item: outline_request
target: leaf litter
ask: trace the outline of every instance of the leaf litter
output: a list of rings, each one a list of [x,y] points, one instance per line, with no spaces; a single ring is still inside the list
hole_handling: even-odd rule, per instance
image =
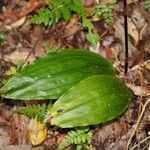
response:
[[[47,28],[43,26],[30,25],[29,19],[36,10],[41,7],[46,5],[44,0],[35,1],[37,0],[22,1],[12,0],[11,4],[8,0],[2,1],[0,16],[1,19],[0,24],[2,31],[2,27],[6,27],[7,36],[5,45],[0,45],[1,49],[0,54],[0,81],[9,78],[5,76],[5,72],[9,70],[10,67],[16,65],[18,58],[22,58],[25,62],[27,64],[37,58],[48,52],[43,47],[43,42],[47,41],[52,44],[46,47],[54,48],[58,46],[62,48],[69,48],[73,47],[78,48],[87,48],[105,57],[114,61],[114,65],[119,72],[119,77],[125,81],[126,83],[132,90],[135,95],[133,101],[125,114],[119,118],[112,122],[90,127],[93,134],[93,140],[90,146],[91,150],[107,149],[111,150],[115,149],[116,150],[125,149],[127,145],[129,149],[148,149],[150,141],[150,114],[150,106],[149,102],[150,92],[150,61],[149,63],[150,55],[150,20],[149,22],[150,13],[143,8],[143,3],[138,1],[128,1],[128,15],[129,37],[129,70],[126,76],[124,74],[124,35],[123,14],[122,16],[123,5],[122,1],[118,1],[115,6],[113,14],[114,18],[114,24],[110,27],[104,25],[104,20],[98,20],[97,22],[93,22],[95,32],[98,32],[101,38],[99,42],[96,46],[91,46],[89,42],[86,39],[86,31],[80,26],[80,18],[78,15],[74,15],[68,23],[62,22],[53,25]],[[0,103],[0,150],[4,148],[7,150],[20,149],[31,149],[32,145],[30,143],[28,135],[28,125],[29,119],[21,115],[15,114],[15,110],[20,104],[13,102],[7,102],[3,99]],[[32,149],[57,149],[57,145],[66,134],[66,130],[64,130],[53,127],[54,128],[49,129],[47,137],[43,143]],[[91,6],[95,5],[96,1],[94,0],[82,1],[89,11]],[[21,105],[25,105],[23,101]]]

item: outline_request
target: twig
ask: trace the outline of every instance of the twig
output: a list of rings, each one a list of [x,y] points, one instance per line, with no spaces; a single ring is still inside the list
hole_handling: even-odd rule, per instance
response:
[[[40,38],[38,38],[30,51],[24,61],[22,66],[24,66],[24,65],[27,61],[31,55],[35,50],[36,45],[39,41]]]
[[[150,101],[150,98],[148,98],[146,102],[143,106],[142,111],[138,119],[134,129],[132,132],[127,144],[127,150],[129,148],[131,141],[138,127],[144,113],[147,106]]]
[[[129,150],[131,150],[135,149],[139,144],[141,144],[146,141],[150,139],[150,136],[148,136],[148,137],[144,139],[138,144],[134,146]]]
[[[125,40],[125,69],[124,73],[127,74],[128,70],[128,27],[127,14],[127,0],[124,0],[124,26]]]
[[[102,38],[109,32],[110,28],[109,28],[101,34],[100,38]]]

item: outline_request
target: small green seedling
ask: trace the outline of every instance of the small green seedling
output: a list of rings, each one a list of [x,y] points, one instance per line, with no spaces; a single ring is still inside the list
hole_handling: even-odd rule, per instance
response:
[[[93,45],[97,45],[95,44],[98,43],[99,39],[99,35],[97,33],[93,33],[93,29],[94,27],[92,23],[88,18],[86,10],[81,1],[81,0],[72,1],[68,0],[62,0],[64,1],[58,0],[54,0],[52,1],[48,1],[48,7],[39,9],[37,12],[37,15],[34,15],[31,19],[31,23],[36,24],[44,24],[45,26],[49,26],[53,24],[63,20],[64,21],[70,21],[71,18],[74,13],[80,14],[82,22],[81,20],[83,27],[87,28],[87,32],[86,36],[88,41]]]
[[[116,5],[116,0],[110,0],[108,1],[103,4],[97,4],[94,8],[93,15],[95,20],[100,19],[104,19],[107,25],[111,25],[113,21],[113,10],[115,3]]]

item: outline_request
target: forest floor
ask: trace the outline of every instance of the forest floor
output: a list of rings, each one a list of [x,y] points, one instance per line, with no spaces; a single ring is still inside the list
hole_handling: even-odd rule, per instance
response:
[[[85,35],[86,30],[80,26],[80,20],[78,16],[74,14],[70,21],[66,22],[61,21],[46,28],[44,25],[34,25],[30,23],[30,19],[37,9],[44,6],[45,4],[43,0],[10,0],[0,0],[0,37],[1,35],[3,40],[0,46],[0,80],[1,86],[13,73],[12,66],[17,66],[19,61],[23,61],[26,65],[45,54],[53,49],[62,48],[84,48],[95,52],[110,60],[114,61],[114,67],[118,70],[120,78],[125,81],[128,87],[133,91],[134,95],[133,99],[126,113],[113,121],[91,127],[90,130],[93,134],[92,138],[92,142],[90,146],[90,150],[124,150],[127,148],[133,150],[146,150],[150,149],[150,70],[150,13],[144,9],[143,2],[136,0],[128,1],[128,9],[129,55],[129,66],[128,73],[124,76],[124,43],[124,30],[123,1],[119,1],[115,4],[113,14],[114,22],[111,26],[106,26],[103,20],[98,20],[93,22],[95,31],[101,36],[100,40],[97,44],[93,46],[86,40]],[[25,103],[23,102],[13,101],[9,99],[1,98],[0,105],[0,150],[57,150],[58,144],[67,132],[67,130],[58,129],[56,128],[49,129],[47,137],[42,144],[33,147],[28,136],[28,126],[29,118],[15,113],[16,108]],[[95,0],[83,0],[84,5],[88,9],[95,4]],[[67,149],[75,149],[75,146],[71,146]]]

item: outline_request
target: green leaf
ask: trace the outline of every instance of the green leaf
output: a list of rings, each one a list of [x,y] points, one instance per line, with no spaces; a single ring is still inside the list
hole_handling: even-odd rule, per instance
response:
[[[92,33],[92,30],[94,27],[91,21],[85,17],[83,15],[82,19],[82,23],[83,27],[87,28],[88,29],[88,33],[86,35],[87,40],[93,45],[96,45],[100,38],[98,34],[96,34]]]
[[[52,107],[48,112],[51,117],[51,122],[50,120],[51,125],[55,125],[59,126],[63,128],[69,128],[79,126],[85,126],[97,124],[111,120],[117,117],[123,113],[128,106],[131,100],[131,92],[126,86],[123,82],[116,77],[114,77],[106,75],[94,75],[83,80],[72,87],[57,100]],[[61,108],[62,112],[58,112]]]
[[[71,5],[70,3],[71,10],[72,10],[77,13],[78,13],[82,16],[86,16],[87,14],[86,10],[81,0],[75,0],[77,1],[72,1]]]
[[[115,76],[115,71],[112,66],[111,63],[99,55],[89,51],[77,49],[71,49],[67,50],[58,50],[58,52],[54,52],[50,53],[46,56],[39,59],[30,64],[25,67],[18,73],[9,80],[8,81],[0,90],[0,95],[5,96],[3,97],[22,100],[41,99],[39,100],[46,99],[56,99],[58,98],[66,91],[72,86],[78,82],[89,76],[97,74],[108,74],[114,76]]]
[[[85,27],[87,27],[89,31],[93,29],[94,26],[93,25],[91,21],[85,17],[82,17],[82,23],[83,27],[87,28]]]
[[[95,34],[90,31],[86,34],[87,41],[88,40],[92,45],[96,45],[98,42],[100,38],[98,34]]]
[[[17,62],[16,67],[16,71],[20,71],[22,68],[24,64],[24,60],[23,59],[19,59]]]

